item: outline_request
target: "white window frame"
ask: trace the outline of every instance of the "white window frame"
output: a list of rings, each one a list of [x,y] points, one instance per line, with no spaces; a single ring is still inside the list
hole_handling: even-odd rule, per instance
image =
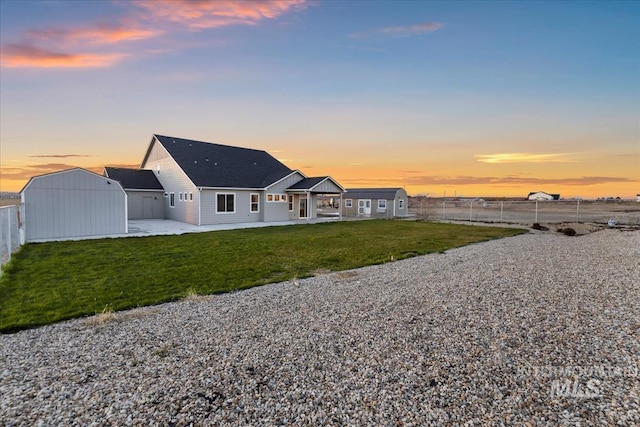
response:
[[[216,214],[235,214],[236,212],[236,193],[224,192],[216,192],[215,195],[216,196],[215,211]],[[228,204],[227,197],[232,195],[233,199],[233,210],[231,211],[225,210],[220,212],[219,208],[218,201],[219,196],[225,196],[225,209],[226,209]]]
[[[404,199],[399,199],[398,202],[398,209],[404,209]]]
[[[189,201],[192,202],[193,200],[193,193],[191,192],[189,192]]]
[[[179,195],[178,199],[181,203],[183,200],[183,193],[181,192],[179,192]]]
[[[386,211],[387,207],[387,200],[385,199],[378,199],[377,210],[379,212]]]
[[[293,212],[294,210],[294,196],[293,194],[289,194],[288,196],[289,212]]]
[[[175,208],[175,192],[170,192],[169,195],[169,204],[170,208]]]
[[[258,193],[250,193],[250,213],[259,213],[260,211],[260,194]],[[256,200],[254,203],[253,199],[253,196],[256,196]],[[254,211],[253,209],[255,203],[256,208]]]
[[[266,199],[267,203],[287,203],[289,199],[287,194],[275,193],[268,193]]]
[[[345,207],[348,208],[352,208],[353,206],[353,200],[351,199],[345,199]]]

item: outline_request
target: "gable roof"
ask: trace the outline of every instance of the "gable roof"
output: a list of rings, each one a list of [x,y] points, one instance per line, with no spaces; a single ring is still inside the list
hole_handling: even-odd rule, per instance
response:
[[[88,175],[89,177],[93,176],[98,177],[103,180],[109,184],[114,184],[125,194],[124,190],[122,186],[118,181],[111,178],[96,173],[85,169],[80,167],[75,167],[71,168],[53,172],[47,173],[31,177],[19,193],[22,193],[35,181],[58,175],[66,175],[78,172]]]
[[[105,176],[120,182],[123,188],[127,189],[146,190],[158,190],[163,191],[163,188],[152,170],[105,167]]]
[[[154,141],[162,145],[194,184],[199,187],[222,188],[263,188],[294,172],[265,151],[217,144],[160,135],[155,135],[142,163],[142,167],[144,167]]]
[[[305,178],[289,187],[286,191],[312,191],[316,190],[321,193],[322,191],[332,187],[334,188],[328,191],[334,192],[334,189],[341,193],[344,192],[344,188],[332,178],[329,176],[323,176],[319,177],[311,177]],[[325,185],[320,185],[328,181],[328,187]]]
[[[395,199],[397,192],[403,188],[353,188],[351,189],[347,189],[345,195],[344,193],[343,198],[360,199],[382,199],[391,200]]]

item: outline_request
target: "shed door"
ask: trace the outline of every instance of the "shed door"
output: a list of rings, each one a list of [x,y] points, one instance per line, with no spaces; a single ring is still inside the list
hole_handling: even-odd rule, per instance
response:
[[[369,199],[362,199],[358,201],[358,214],[361,215],[370,215],[371,213],[371,200]]]
[[[153,218],[153,197],[146,196],[145,198],[144,196],[142,202],[143,206],[143,213],[142,218],[148,219]]]

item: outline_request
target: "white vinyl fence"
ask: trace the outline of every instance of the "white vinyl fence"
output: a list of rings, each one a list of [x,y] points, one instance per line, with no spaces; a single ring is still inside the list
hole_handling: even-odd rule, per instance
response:
[[[461,199],[424,198],[413,201],[410,210],[416,217],[429,220],[450,220],[479,222],[527,224],[540,223],[563,223],[576,222],[608,224],[610,220],[619,225],[640,225],[640,203],[633,201],[596,201],[574,200],[546,201],[488,201],[480,199]]]
[[[0,207],[0,247],[1,265],[3,265],[11,259],[11,254],[15,252],[20,248],[19,215],[19,210],[18,206],[11,205],[9,206]]]

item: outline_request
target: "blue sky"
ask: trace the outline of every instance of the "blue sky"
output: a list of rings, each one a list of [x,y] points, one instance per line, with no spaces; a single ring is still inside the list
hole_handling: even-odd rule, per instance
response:
[[[467,195],[520,195],[539,190],[557,193],[567,197],[631,196],[640,191],[640,2],[532,2],[272,1],[268,2],[56,1],[30,2],[0,0],[0,24],[2,52],[0,83],[0,183],[3,190],[19,190],[30,176],[80,165],[97,171],[103,165],[138,165],[153,133],[267,150],[286,164],[310,175],[331,175],[347,187],[374,186],[405,186],[410,194],[454,192]]]

